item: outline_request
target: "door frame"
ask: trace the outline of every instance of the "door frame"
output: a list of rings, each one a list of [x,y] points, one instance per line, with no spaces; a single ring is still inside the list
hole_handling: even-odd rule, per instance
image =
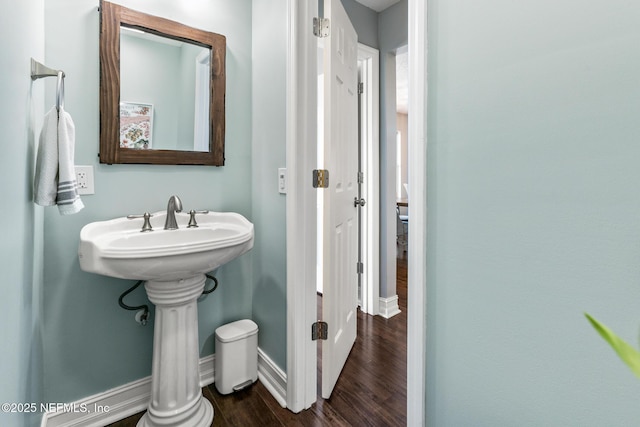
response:
[[[361,134],[362,154],[361,165],[364,176],[363,191],[362,197],[367,201],[363,211],[362,256],[364,266],[362,277],[361,310],[365,313],[372,315],[379,315],[380,275],[379,271],[380,251],[380,219],[379,172],[380,168],[379,157],[379,51],[374,48],[358,43],[358,61],[362,63],[362,74],[363,92],[361,100]]]
[[[307,231],[317,229],[316,193],[311,184],[311,172],[315,167],[317,155],[315,140],[317,134],[315,111],[317,103],[316,77],[317,65],[316,40],[309,29],[318,9],[318,0],[287,0],[287,54],[286,157],[289,187],[286,202],[287,284],[287,407],[295,413],[308,408],[317,400],[317,344],[310,339],[311,324],[316,321],[317,309],[315,282],[316,272],[316,235]],[[426,425],[426,223],[427,219],[426,178],[427,130],[426,113],[427,89],[426,79],[427,63],[427,0],[408,0],[409,58],[410,112],[413,119],[409,118],[409,208],[412,229],[409,241],[408,278],[407,397],[407,425]]]
[[[408,264],[407,375],[407,426],[426,426],[426,394],[427,380],[426,376],[427,350],[427,166],[427,127],[428,75],[427,71],[428,33],[428,7],[427,0],[408,0],[408,15],[409,89],[408,150],[408,188],[409,212],[411,232],[408,247]]]
[[[317,42],[309,28],[318,12],[318,0],[287,0],[286,129],[286,161],[289,186],[286,199],[287,317],[287,394],[286,398],[287,408],[296,413],[311,406],[317,400],[317,343],[311,340],[311,326],[317,319],[316,275],[317,265],[317,190],[311,186],[312,172],[317,166],[317,128],[316,108],[317,104]]]

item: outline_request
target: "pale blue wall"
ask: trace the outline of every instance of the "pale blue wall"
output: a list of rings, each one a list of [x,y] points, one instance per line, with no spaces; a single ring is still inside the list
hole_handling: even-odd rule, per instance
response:
[[[204,51],[202,47],[190,44],[183,44],[180,50],[181,55],[180,60],[181,67],[178,71],[181,82],[181,89],[179,92],[180,103],[179,120],[178,148],[186,150],[193,151],[194,143],[194,132],[196,108],[195,109],[196,99],[195,93],[196,77],[196,58]],[[210,117],[207,109],[205,116]]]
[[[340,0],[347,13],[358,34],[358,42],[373,48],[378,48],[379,44],[378,35],[378,13],[375,11],[353,0]]]
[[[122,32],[120,41],[120,68],[121,102],[138,102],[153,104],[153,117],[152,144],[154,149],[163,149],[192,150],[194,145],[195,85],[196,64],[195,59],[204,50],[201,46],[184,43],[177,45],[163,43]],[[158,91],[159,86],[165,90]]]
[[[133,282],[108,278],[80,271],[77,259],[78,236],[82,226],[90,222],[134,213],[163,210],[171,193],[182,197],[184,208],[239,212],[252,221],[251,184],[251,35],[252,15],[251,0],[191,2],[129,0],[120,2],[125,6],[184,22],[189,25],[223,34],[227,37],[226,137],[226,166],[220,167],[131,165],[106,165],[98,163],[99,121],[98,3],[81,0],[50,0],[45,3],[47,61],[66,71],[66,108],[76,123],[76,163],[95,166],[95,195],[82,197],[86,208],[77,215],[61,217],[55,208],[46,209],[44,232],[44,275],[45,361],[44,399],[53,402],[72,401],[150,375],[153,326],[142,327],[133,321],[133,313],[118,308],[117,299]],[[218,269],[220,288],[199,303],[199,318],[201,357],[214,352],[214,329],[225,322],[252,316],[252,252]],[[131,303],[148,302],[142,288],[129,296]],[[53,103],[55,88],[51,85],[46,92],[48,106]]]
[[[640,4],[623,0],[601,1],[472,2],[457,0],[429,1],[428,231],[427,254],[428,289],[427,422],[433,427],[562,426],[634,426],[640,424],[640,383],[589,326],[582,313],[589,311],[637,347],[640,292],[640,112]]]
[[[259,334],[259,346],[286,372],[286,208],[286,196],[278,193],[278,167],[286,167],[286,66],[287,32],[287,0],[253,0],[253,102],[253,148],[252,177],[253,215],[256,232],[254,251],[254,281],[253,316],[261,328]]]
[[[0,222],[3,227],[0,249],[0,265],[2,272],[0,283],[0,342],[3,348],[0,352],[0,403],[41,402],[43,352],[42,348],[41,313],[42,291],[42,209],[32,203],[32,179],[38,130],[42,121],[44,84],[42,79],[32,83],[30,76],[30,57],[44,61],[44,13],[42,0],[27,0],[4,8],[0,16],[0,39],[3,43],[0,58],[0,68],[2,75],[0,82],[0,121],[2,154],[0,164],[1,193],[4,207],[0,214]],[[40,414],[8,413],[2,411],[0,415],[0,425],[11,427],[37,425]]]
[[[179,130],[181,124],[179,120],[182,107],[182,101],[183,83],[181,73],[182,59],[180,55],[182,50],[176,46],[145,39],[127,34],[122,34],[120,46],[121,71],[120,84],[120,102],[139,102],[153,104],[152,146],[157,149],[183,149],[180,144],[185,142],[181,137]],[[191,135],[191,147],[193,147],[193,135]],[[156,90],[163,87],[162,91]],[[193,89],[190,93],[193,97]]]

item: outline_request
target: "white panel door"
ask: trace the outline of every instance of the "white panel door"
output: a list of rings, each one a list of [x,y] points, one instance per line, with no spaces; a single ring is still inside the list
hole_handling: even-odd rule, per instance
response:
[[[324,16],[330,20],[330,36],[324,40],[324,169],[329,170],[329,187],[324,189],[323,230],[323,320],[328,323],[328,339],[322,343],[322,398],[329,398],[356,338],[357,306],[357,253],[358,249],[357,210],[353,201],[358,195],[357,173],[358,169],[358,104],[357,81],[357,34],[339,0],[324,0]]]

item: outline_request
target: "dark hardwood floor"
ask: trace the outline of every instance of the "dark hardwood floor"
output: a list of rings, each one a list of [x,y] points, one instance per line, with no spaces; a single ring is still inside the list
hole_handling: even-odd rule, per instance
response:
[[[371,316],[358,312],[358,333],[356,342],[330,399],[320,399],[307,410],[295,414],[281,407],[259,381],[247,389],[230,395],[220,395],[213,384],[203,388],[203,395],[212,403],[215,413],[212,426],[304,426],[406,426],[406,384],[407,380],[406,357],[407,333],[407,259],[405,254],[399,254],[397,265],[397,290],[401,313],[387,320],[379,316]],[[110,425],[110,427],[133,427],[141,417],[141,413]]]

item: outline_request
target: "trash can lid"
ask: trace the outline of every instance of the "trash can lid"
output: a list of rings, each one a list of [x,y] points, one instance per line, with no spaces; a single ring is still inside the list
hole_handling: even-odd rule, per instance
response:
[[[243,319],[218,327],[215,332],[216,337],[222,342],[229,342],[241,339],[257,333],[258,327],[256,323],[249,319]]]

